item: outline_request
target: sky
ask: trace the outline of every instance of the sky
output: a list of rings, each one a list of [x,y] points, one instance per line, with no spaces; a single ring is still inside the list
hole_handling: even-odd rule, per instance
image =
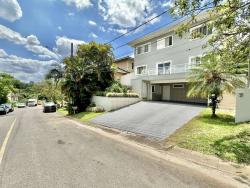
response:
[[[42,80],[47,72],[64,58],[70,54],[70,44],[73,43],[76,51],[77,45],[87,43],[93,41],[100,43],[106,43],[136,26],[159,14],[173,6],[172,0],[76,0],[0,0],[0,72],[5,72],[25,82],[38,82]],[[114,50],[115,57],[118,58],[133,54],[133,49],[127,45],[116,50],[117,47],[167,25],[173,19],[170,14],[165,14],[154,20],[148,24],[129,34],[111,43]]]

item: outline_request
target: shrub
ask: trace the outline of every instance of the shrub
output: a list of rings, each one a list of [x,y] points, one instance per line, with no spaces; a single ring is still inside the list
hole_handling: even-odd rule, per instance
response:
[[[127,86],[123,86],[120,82],[116,81],[114,81],[112,85],[105,90],[106,92],[119,93],[127,93],[128,89],[128,88]]]
[[[137,98],[140,96],[136,93],[114,93],[110,92],[106,94],[106,97],[133,97]]]
[[[106,96],[106,92],[104,91],[97,91],[95,94],[95,96]]]
[[[100,112],[104,112],[105,111],[103,107],[99,106],[95,107],[87,107],[86,110],[88,112],[96,112],[96,113]]]

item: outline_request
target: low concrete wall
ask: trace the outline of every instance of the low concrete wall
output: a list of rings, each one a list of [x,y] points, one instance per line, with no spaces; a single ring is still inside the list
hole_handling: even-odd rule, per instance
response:
[[[106,110],[104,111],[109,111],[116,110],[129,105],[139,102],[142,99],[138,98],[122,97],[107,97],[97,96],[93,96],[92,98],[92,102],[93,102],[97,105],[95,106],[100,106],[104,108]]]
[[[236,90],[236,104],[235,119],[236,123],[248,121],[250,121],[250,89],[240,89]]]

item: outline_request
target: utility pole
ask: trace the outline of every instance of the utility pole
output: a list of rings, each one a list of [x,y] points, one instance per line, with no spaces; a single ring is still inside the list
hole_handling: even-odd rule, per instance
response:
[[[71,59],[73,56],[73,43],[71,43]]]

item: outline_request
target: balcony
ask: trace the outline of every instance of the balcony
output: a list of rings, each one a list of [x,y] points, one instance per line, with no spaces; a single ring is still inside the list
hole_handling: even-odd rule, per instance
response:
[[[186,64],[181,64],[171,65],[170,67],[156,68],[151,68],[143,70],[141,74],[136,74],[136,77],[146,76],[150,76],[167,75],[176,74],[180,73],[184,73],[188,72],[189,68],[190,70],[190,66],[187,62]]]

